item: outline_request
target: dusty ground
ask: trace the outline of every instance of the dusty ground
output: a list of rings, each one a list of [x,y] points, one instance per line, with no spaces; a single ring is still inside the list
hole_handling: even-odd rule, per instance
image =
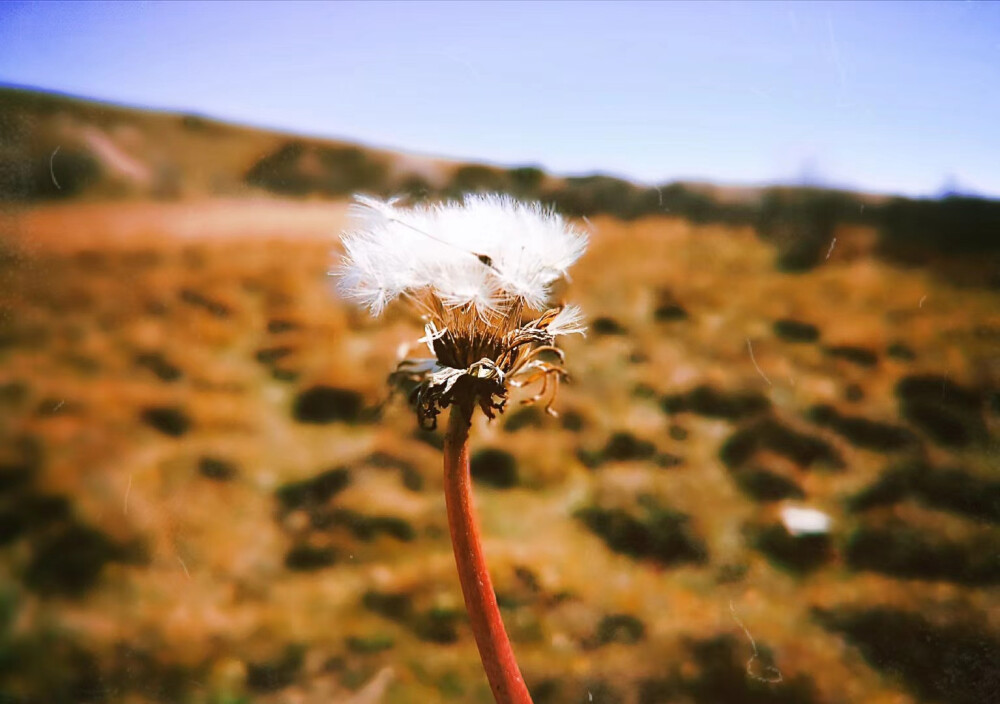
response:
[[[592,245],[563,295],[582,305],[592,322],[589,336],[566,344],[573,383],[560,392],[558,421],[516,406],[500,421],[475,426],[477,497],[487,550],[509,630],[536,702],[698,703],[983,702],[1000,689],[1000,479],[996,468],[1000,419],[1000,294],[943,283],[921,269],[895,269],[856,247],[833,248],[825,264],[806,275],[775,272],[773,251],[751,233],[660,218],[627,224],[594,218]],[[390,398],[384,381],[402,347],[420,335],[417,320],[401,308],[376,321],[336,300],[327,277],[344,219],[343,203],[232,199],[176,204],[59,205],[5,213],[0,246],[0,702],[486,702],[490,696],[464,615],[445,525],[437,433],[421,433],[403,398]],[[834,519],[830,537],[793,538],[780,526],[779,510],[788,505],[817,508]]]

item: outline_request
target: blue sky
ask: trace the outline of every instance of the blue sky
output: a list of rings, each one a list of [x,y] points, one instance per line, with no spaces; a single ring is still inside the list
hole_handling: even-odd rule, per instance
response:
[[[371,3],[107,3],[0,3],[0,80],[129,104],[204,113],[219,118],[433,154],[507,164],[539,164],[558,173],[608,172],[655,184],[684,177],[726,183],[811,182],[896,193],[935,194],[947,186],[1000,197],[1000,2],[759,3]]]

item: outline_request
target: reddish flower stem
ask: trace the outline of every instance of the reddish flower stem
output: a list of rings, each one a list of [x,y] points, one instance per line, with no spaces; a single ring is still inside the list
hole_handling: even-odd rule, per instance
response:
[[[502,620],[483,552],[473,504],[468,445],[472,406],[452,405],[444,445],[444,484],[450,532],[466,607],[485,671],[497,704],[531,704],[531,698],[520,672]]]

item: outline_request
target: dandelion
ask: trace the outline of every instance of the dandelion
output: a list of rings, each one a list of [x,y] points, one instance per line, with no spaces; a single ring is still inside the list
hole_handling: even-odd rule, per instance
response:
[[[444,448],[445,493],[450,530],[465,602],[486,673],[498,704],[531,702],[503,625],[482,550],[472,501],[468,440],[473,411],[479,407],[489,419],[504,411],[511,388],[537,385],[538,391],[524,401],[543,402],[550,414],[560,382],[566,379],[563,352],[556,345],[557,337],[584,332],[581,311],[573,306],[548,306],[553,287],[586,249],[586,236],[549,209],[496,195],[466,195],[463,201],[410,208],[399,207],[398,201],[358,197],[352,211],[357,223],[342,236],[346,258],[338,271],[340,292],[378,315],[395,299],[404,299],[418,311],[425,324],[424,342],[432,357],[403,360],[389,379],[408,389],[420,426],[433,429],[441,410],[451,407]]]

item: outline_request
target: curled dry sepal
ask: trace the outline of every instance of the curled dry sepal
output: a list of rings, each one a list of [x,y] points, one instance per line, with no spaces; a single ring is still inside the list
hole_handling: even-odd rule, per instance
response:
[[[562,362],[564,356],[555,343],[558,336],[584,332],[579,309],[573,306],[548,307],[552,286],[584,252],[588,238],[553,211],[535,203],[522,203],[501,195],[466,195],[462,201],[405,208],[396,201],[357,197],[352,209],[355,225],[343,235],[345,255],[342,267],[331,273],[338,275],[341,294],[364,305],[377,317],[394,298],[406,298],[425,319],[425,342],[433,358],[403,360],[391,378],[400,385],[412,387],[411,398],[422,427],[435,427],[438,413],[458,399],[470,399],[491,418],[504,410],[509,387],[541,382],[541,389],[528,402],[539,401],[552,389],[545,407],[548,412],[565,371],[559,363],[542,358],[545,352]]]

